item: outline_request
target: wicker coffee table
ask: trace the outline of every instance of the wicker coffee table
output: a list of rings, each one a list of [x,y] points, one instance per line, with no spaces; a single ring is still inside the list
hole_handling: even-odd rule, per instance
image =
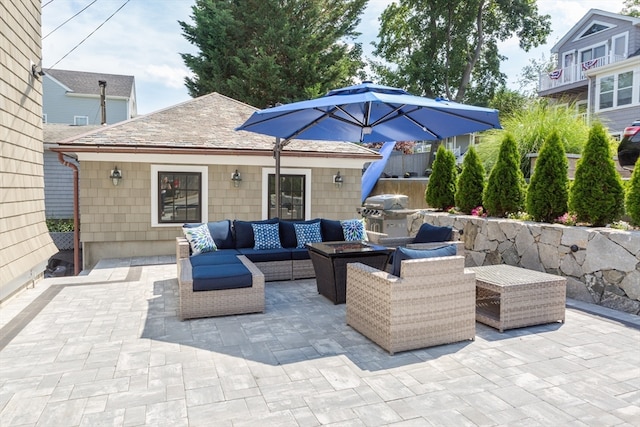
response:
[[[566,292],[566,278],[550,274],[507,265],[493,265],[469,268],[476,273],[476,320],[502,331],[509,329],[554,322],[564,322],[565,316]]]

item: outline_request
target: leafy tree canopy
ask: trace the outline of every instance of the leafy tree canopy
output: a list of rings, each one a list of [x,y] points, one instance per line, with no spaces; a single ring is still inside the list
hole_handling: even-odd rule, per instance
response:
[[[535,0],[469,0],[465,1],[439,0],[400,0],[389,5],[380,17],[381,24],[374,54],[391,65],[375,62],[372,67],[383,83],[402,87],[418,95],[433,97],[441,96],[460,102],[467,102],[479,105],[487,105],[497,88],[504,86],[506,77],[500,70],[500,61],[506,58],[498,53],[498,42],[518,36],[520,47],[526,51],[545,42],[550,30],[550,15],[539,15]]]
[[[198,55],[180,54],[194,76],[184,79],[190,94],[194,98],[214,91],[260,108],[279,103],[284,103],[317,97],[332,89],[353,83],[354,76],[364,80],[361,44],[349,43],[359,35],[355,30],[368,0],[234,0],[196,0],[192,10],[193,25],[179,21],[184,37],[199,49]]]
[[[623,9],[620,13],[626,15],[635,17],[640,18],[640,0],[625,0],[623,3]]]

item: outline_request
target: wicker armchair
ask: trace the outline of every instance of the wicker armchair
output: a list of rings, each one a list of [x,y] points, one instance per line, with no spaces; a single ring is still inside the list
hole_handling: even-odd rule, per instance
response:
[[[475,273],[464,268],[464,256],[455,256],[420,259],[402,261],[401,278],[360,263],[347,264],[347,281],[346,314],[347,324],[392,354],[397,352],[474,339],[475,335]]]
[[[457,248],[457,255],[464,255],[465,248],[464,246],[464,242],[460,240],[460,231],[453,229],[452,231],[450,240],[440,242],[418,243],[414,243],[415,236],[391,237],[386,234],[371,231],[367,231],[367,237],[372,243],[392,248],[402,246],[413,249],[431,249],[440,247],[451,244],[455,244]]]

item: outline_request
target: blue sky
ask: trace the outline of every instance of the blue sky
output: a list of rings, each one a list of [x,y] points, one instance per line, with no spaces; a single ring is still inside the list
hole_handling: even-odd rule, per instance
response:
[[[123,8],[104,24],[105,20],[128,0],[42,0],[43,67],[47,68],[53,66],[60,69],[130,75],[135,77],[139,114],[145,114],[183,102],[190,98],[184,85],[184,79],[189,72],[178,53],[196,53],[196,49],[183,38],[178,20],[190,22],[191,8],[195,0],[130,0]],[[617,13],[622,9],[623,0],[538,0],[539,11],[552,15],[552,33],[548,38],[548,43],[527,53],[519,49],[516,38],[500,44],[500,52],[510,59],[502,65],[502,71],[507,74],[510,87],[517,89],[516,82],[523,66],[528,65],[528,58],[540,59],[543,54],[548,58],[551,47],[590,9],[595,8]],[[370,0],[359,29],[362,34],[360,38],[367,56],[371,56],[372,47],[369,43],[377,37],[379,15],[391,0]],[[52,30],[94,1],[86,10],[57,30]],[[79,42],[86,38],[82,44],[65,57]]]

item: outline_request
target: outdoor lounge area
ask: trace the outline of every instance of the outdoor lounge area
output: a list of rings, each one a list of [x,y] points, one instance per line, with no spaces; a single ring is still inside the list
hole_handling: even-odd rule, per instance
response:
[[[568,300],[565,322],[499,331],[482,323],[475,323],[475,340],[390,354],[346,324],[346,304],[336,305],[317,292],[315,279],[266,282],[264,312],[181,321],[178,317],[178,291],[176,259],[171,257],[105,259],[84,276],[46,279],[13,298],[0,310],[0,426],[33,425],[127,425],[218,426],[411,425],[438,426],[479,425],[540,426],[563,425],[633,426],[640,416],[640,322],[636,316]]]

